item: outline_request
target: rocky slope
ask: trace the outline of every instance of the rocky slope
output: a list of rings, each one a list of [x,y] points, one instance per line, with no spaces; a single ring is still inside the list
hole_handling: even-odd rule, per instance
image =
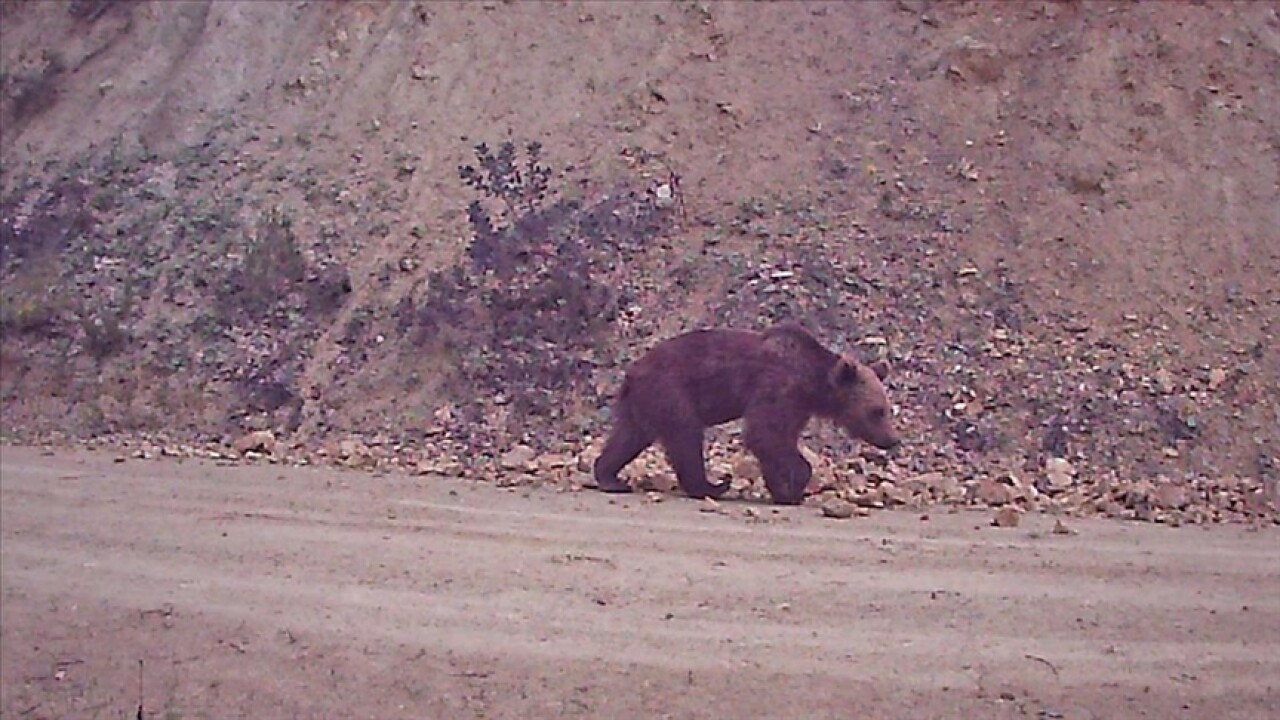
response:
[[[279,457],[324,456],[489,477],[505,463],[504,481],[581,481],[575,458],[597,442],[623,364],[661,337],[697,326],[800,318],[831,343],[891,358],[898,370],[892,387],[911,446],[887,460],[815,425],[810,440],[832,493],[866,505],[940,501],[1051,507],[1172,521],[1275,517],[1279,412],[1274,318],[1279,316],[1280,19],[1263,3],[647,3],[178,3],[73,1],[2,6],[0,251],[4,434],[11,438],[145,443],[223,449],[262,429]],[[713,433],[716,469],[753,492],[730,427]],[[661,459],[653,452],[644,482],[662,484]]]

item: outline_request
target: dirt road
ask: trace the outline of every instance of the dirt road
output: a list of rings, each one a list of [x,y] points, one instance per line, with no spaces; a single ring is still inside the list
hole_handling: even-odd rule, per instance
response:
[[[4,447],[0,469],[0,669],[2,718],[133,718],[141,693],[146,718],[764,717],[829,718],[1259,718],[1280,713],[1280,534],[1273,528],[1180,528],[1073,520],[1074,535],[1051,534],[1052,519],[1033,515],[1015,530],[988,527],[986,514],[885,512],[845,522],[821,518],[814,509],[726,503],[722,514],[701,512],[698,502],[535,490],[329,470],[217,466],[206,461],[115,461],[108,455]]]

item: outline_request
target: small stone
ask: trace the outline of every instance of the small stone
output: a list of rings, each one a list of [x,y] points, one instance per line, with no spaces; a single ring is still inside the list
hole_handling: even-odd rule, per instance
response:
[[[1020,521],[1021,513],[1015,508],[1011,506],[1006,506],[999,509],[995,514],[991,524],[997,527],[1008,528],[1018,527]]]
[[[521,475],[513,473],[499,474],[494,482],[497,487],[506,488],[515,488],[527,484],[526,479]]]
[[[943,476],[937,480],[932,489],[934,496],[950,503],[962,502],[966,494],[966,490],[962,483],[954,476],[949,474]]]
[[[884,503],[878,491],[867,491],[863,491],[846,494],[847,497],[841,499],[848,499],[856,505],[865,508],[874,508],[878,509],[884,507]]]
[[[996,46],[965,35],[956,42],[948,53],[946,65],[947,71],[961,78],[983,84],[995,82],[1002,76],[1007,60]]]
[[[1125,507],[1132,509],[1141,506],[1145,506],[1149,504],[1151,498],[1155,492],[1155,488],[1153,484],[1146,480],[1141,480],[1130,485],[1123,493],[1123,500]]]
[[[700,512],[709,513],[719,513],[722,509],[719,502],[712,498],[709,497],[702,500],[699,508]]]
[[[655,205],[660,208],[668,208],[674,205],[675,201],[673,189],[670,184],[664,183],[657,186],[654,191],[655,199]]]
[[[1068,535],[1075,534],[1075,532],[1066,526],[1060,518],[1057,518],[1051,533],[1058,535]]]
[[[1106,500],[1099,503],[1097,510],[1105,516],[1112,519],[1122,518],[1124,515],[1124,506],[1117,502],[1109,500]]]
[[[570,455],[558,453],[549,453],[541,456],[537,460],[537,465],[542,468],[547,469],[559,469],[566,468],[573,464],[574,460]]]
[[[1045,465],[1046,491],[1051,492],[1060,492],[1070,488],[1073,483],[1075,471],[1070,462],[1062,458],[1053,457],[1046,460]]]
[[[753,481],[761,477],[760,469],[757,462],[751,458],[746,456],[739,456],[730,463],[729,468],[732,475],[736,478],[742,478]]]
[[[909,477],[901,482],[901,487],[909,492],[913,494],[927,495],[932,493],[941,483],[946,476],[938,472],[928,472]]]
[[[884,481],[879,485],[878,490],[881,499],[885,506],[898,505],[906,504],[911,498],[911,494],[906,490],[889,481]]]
[[[1217,390],[1228,379],[1228,374],[1226,370],[1222,368],[1214,368],[1210,370],[1208,380],[1208,386],[1210,390]]]
[[[859,474],[855,475],[845,474],[843,479],[836,491],[848,499],[856,495],[869,492],[869,487],[866,475]]]
[[[443,461],[436,459],[423,458],[417,462],[414,468],[419,475],[461,476],[463,470],[462,465],[455,461]]]
[[[638,490],[649,492],[670,493],[676,490],[678,483],[674,476],[667,472],[646,466],[635,482],[635,486]]]
[[[1153,499],[1157,506],[1164,509],[1184,509],[1188,503],[1188,498],[1186,489],[1182,486],[1170,483],[1166,483],[1159,486],[1155,491]]]
[[[839,519],[847,519],[852,517],[855,512],[855,506],[851,503],[840,498],[832,497],[824,501],[821,506],[821,512],[824,517]]]
[[[976,497],[978,501],[992,507],[997,507],[1005,505],[1012,501],[1013,495],[1011,490],[1008,486],[991,479],[984,479],[979,484],[976,491]]]
[[[505,470],[509,470],[527,472],[534,469],[534,459],[537,454],[534,450],[526,445],[520,444],[514,446],[504,454],[499,461],[500,467]]]
[[[246,434],[235,441],[232,446],[235,451],[241,454],[252,452],[258,452],[269,454],[274,452],[277,442],[272,432],[268,430],[260,430]]]
[[[1042,495],[1039,490],[1033,485],[1029,484],[1023,484],[1014,489],[1014,501],[1025,503],[1024,507],[1034,507]]]
[[[338,446],[338,454],[341,458],[350,459],[368,456],[370,452],[367,446],[359,440],[351,439],[343,439]]]

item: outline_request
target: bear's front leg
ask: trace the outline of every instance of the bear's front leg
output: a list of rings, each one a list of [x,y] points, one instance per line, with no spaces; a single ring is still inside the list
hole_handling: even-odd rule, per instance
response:
[[[782,452],[765,457],[758,456],[766,486],[770,493],[773,503],[781,505],[798,505],[803,502],[805,490],[812,476],[812,466],[798,451]]]
[[[800,432],[806,421],[802,413],[791,411],[787,403],[776,403],[761,404],[750,409],[747,414],[744,441],[746,447],[759,461],[766,486],[774,503],[784,505],[797,505],[802,503],[805,490],[812,476],[812,467],[799,451],[797,444]]]

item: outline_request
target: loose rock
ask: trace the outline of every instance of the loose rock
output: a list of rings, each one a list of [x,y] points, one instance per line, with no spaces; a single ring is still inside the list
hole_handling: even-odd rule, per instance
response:
[[[235,451],[241,454],[252,452],[259,452],[267,454],[274,454],[277,442],[272,432],[268,430],[260,430],[246,434],[235,441],[232,446]]]
[[[535,469],[534,460],[537,454],[533,449],[525,445],[516,445],[502,455],[499,461],[500,467],[505,470],[528,472]]]
[[[960,38],[949,52],[950,59],[948,71],[964,79],[984,84],[998,81],[1003,74],[1005,60],[996,46],[976,39],[966,35]]]
[[[1228,377],[1228,372],[1222,368],[1214,368],[1210,370],[1208,378],[1208,386],[1210,390],[1216,390],[1224,384]]]
[[[1159,507],[1165,509],[1184,509],[1188,503],[1187,491],[1184,487],[1170,483],[1166,483],[1159,486],[1155,491],[1153,498],[1155,504]]]
[[[979,484],[976,491],[976,499],[981,503],[993,507],[999,507],[1010,503],[1014,497],[1010,487],[991,479],[984,479]]]
[[[1021,513],[1015,508],[1011,506],[1005,506],[996,511],[991,524],[997,527],[1008,528],[1018,527],[1020,521]]]
[[[1045,491],[1052,493],[1061,492],[1072,486],[1076,472],[1070,462],[1062,458],[1053,457],[1045,461]]]
[[[911,499],[911,494],[906,490],[889,481],[883,481],[878,488],[880,498],[885,506],[900,505],[907,504]]]
[[[855,513],[855,506],[851,503],[840,498],[832,497],[824,501],[821,506],[822,516],[837,519],[847,519],[852,517]]]

